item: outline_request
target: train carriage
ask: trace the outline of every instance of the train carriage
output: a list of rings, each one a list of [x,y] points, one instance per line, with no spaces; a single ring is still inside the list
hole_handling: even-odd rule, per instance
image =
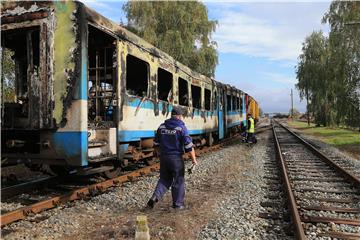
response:
[[[240,123],[245,120],[248,100],[246,94],[235,88],[216,81],[195,72],[119,25],[107,19],[81,3],[68,1],[60,2],[26,1],[22,2],[2,2],[1,24],[2,38],[2,50],[11,52],[15,73],[12,99],[2,99],[2,155],[8,164],[21,161],[33,164],[47,164],[57,171],[73,168],[85,168],[104,172],[110,177],[118,174],[123,165],[143,159],[151,159],[153,155],[153,137],[158,126],[169,117],[174,105],[182,107],[185,113],[183,117],[196,146],[209,145],[233,134],[239,130]],[[7,83],[12,79],[2,79],[2,84]]]

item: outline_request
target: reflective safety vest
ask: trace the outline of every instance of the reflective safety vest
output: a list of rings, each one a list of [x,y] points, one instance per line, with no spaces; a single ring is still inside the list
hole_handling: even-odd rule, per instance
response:
[[[249,133],[254,133],[255,130],[254,125],[254,119],[252,118],[249,119],[250,123],[250,128],[248,130]]]

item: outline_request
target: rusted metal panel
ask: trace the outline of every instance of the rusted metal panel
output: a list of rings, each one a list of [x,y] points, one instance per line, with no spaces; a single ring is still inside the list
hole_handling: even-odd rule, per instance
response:
[[[76,5],[72,2],[55,2],[55,10],[56,26],[54,30],[54,83],[53,81],[54,89],[54,99],[55,103],[53,116],[56,122],[59,123],[65,119],[66,112],[64,111],[67,104],[68,104],[71,97],[72,87],[74,86],[75,62],[74,54],[78,46],[75,33],[77,27],[75,20],[74,12],[76,12]]]
[[[1,22],[2,24],[13,23],[28,21],[32,21],[38,19],[40,19],[48,17],[48,12],[42,11],[43,12],[38,12],[30,13],[22,15],[16,16],[5,16],[1,18]]]
[[[49,105],[51,93],[49,91],[49,84],[47,64],[48,60],[47,58],[48,56],[48,48],[47,44],[48,36],[47,38],[48,33],[47,29],[48,29],[47,25],[48,24],[44,23],[41,25],[40,38],[40,70],[41,88],[40,93],[41,95],[40,110],[42,114],[40,114],[40,124],[41,126],[45,126],[51,128],[52,118],[52,114],[50,110],[49,112]]]

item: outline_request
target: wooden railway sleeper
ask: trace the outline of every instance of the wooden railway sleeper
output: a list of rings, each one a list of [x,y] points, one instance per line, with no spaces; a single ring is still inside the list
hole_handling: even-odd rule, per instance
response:
[[[23,214],[24,216],[28,216],[32,214],[33,214],[33,212],[31,208],[27,208],[23,210]]]
[[[82,200],[86,199],[86,194],[83,192],[77,192],[77,197]]]
[[[58,207],[56,206],[60,206],[61,202],[58,200],[52,200],[52,202],[53,206]]]

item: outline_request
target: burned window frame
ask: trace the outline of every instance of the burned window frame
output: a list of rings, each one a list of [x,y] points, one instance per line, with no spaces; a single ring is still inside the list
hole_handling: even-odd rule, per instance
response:
[[[227,112],[233,111],[232,110],[232,95],[227,93],[226,94],[226,102],[227,106],[226,108]],[[229,99],[230,97],[230,101]]]
[[[239,111],[240,111],[239,99],[240,99],[238,95],[236,97],[236,102],[237,106],[236,110]]]
[[[92,101],[95,100],[95,117],[92,118],[90,109],[93,105],[88,104],[88,119],[89,123],[100,121],[105,122],[112,122],[112,124],[107,124],[108,127],[115,126],[117,103],[116,101],[118,88],[117,67],[117,44],[118,38],[114,35],[102,29],[95,25],[88,23],[88,39],[90,35],[90,31],[95,31],[93,32],[100,31],[96,34],[103,34],[101,39],[108,42],[108,47],[105,43],[102,47],[98,42],[94,44],[98,47],[94,48],[90,47],[90,43],[88,40],[88,82],[87,80],[88,101]],[[90,71],[95,71],[95,85],[92,83],[94,82],[91,77]],[[95,52],[95,58],[90,60],[90,53],[94,50]],[[96,86],[93,92],[91,90],[93,86]],[[110,75],[110,82],[108,82],[108,75]],[[108,60],[111,61],[107,67]],[[92,84],[91,88],[89,85],[90,81]],[[92,65],[92,60],[94,60],[94,65]],[[95,92],[95,96],[91,95]]]
[[[218,110],[218,96],[217,91],[215,88],[213,92],[215,94],[211,95],[214,97],[212,97],[213,107],[212,105],[213,109],[212,109],[213,111]]]
[[[236,99],[237,101],[236,97],[237,98],[236,94],[232,94],[232,111],[237,111],[237,104]]]
[[[2,127],[7,128],[26,128],[39,129],[45,127],[53,127],[52,115],[50,111],[50,104],[51,94],[48,82],[48,60],[46,56],[48,55],[48,45],[47,27],[42,18],[29,23],[19,25],[15,24],[7,23],[2,24],[2,48],[11,50],[14,54],[14,89],[12,89],[15,101],[13,102],[5,102],[3,94],[4,88],[2,88],[1,98],[2,106]],[[6,43],[5,38],[7,34],[20,35],[25,35],[25,55],[26,61],[23,73],[26,84],[26,88],[20,98],[18,79],[19,69],[19,63],[15,59],[16,52],[21,50],[11,49]],[[19,115],[14,112],[17,108],[21,108]],[[17,121],[14,119],[26,119],[27,120]],[[4,120],[10,116],[11,119]],[[37,65],[35,62],[37,58]],[[3,85],[3,78],[1,84]],[[6,113],[7,110],[11,112]],[[38,86],[33,88],[32,86]]]
[[[189,81],[184,78],[183,78],[179,76],[178,79],[178,83],[177,81],[178,85],[177,84],[178,88],[178,102],[180,106],[182,106],[189,107],[190,105],[190,96],[189,85]],[[182,97],[180,92],[181,88],[180,90],[180,83],[182,82],[186,83],[186,89],[187,95],[188,97],[186,101],[187,101],[187,105],[182,104],[181,97]]]
[[[191,101],[192,107],[201,110],[202,108],[202,88],[199,86],[195,84],[191,84]],[[194,93],[196,89],[197,94],[194,94]],[[195,103],[196,99],[197,100],[197,104],[196,105],[196,101]],[[194,106],[195,105],[197,106]]]
[[[125,79],[125,91],[128,96],[130,96],[142,98],[149,98],[150,90],[149,92],[150,78],[150,63],[140,57],[137,56],[133,54],[127,54],[125,58],[126,58],[126,63],[125,70],[126,74]],[[146,75],[147,79],[146,80],[146,94],[142,96],[141,95],[129,93],[128,84],[128,58],[129,56],[137,60],[138,61],[145,63],[146,67],[147,74]]]
[[[211,111],[211,97],[212,95],[211,90],[205,87],[204,90],[204,110],[209,111]],[[207,92],[209,93],[207,98]]]
[[[158,102],[159,101],[172,102],[173,98],[174,79],[174,77],[173,73],[163,68],[159,67],[158,66],[157,73],[157,90],[156,94]],[[160,98],[159,94],[160,92],[159,90],[160,82],[164,81],[168,81],[170,78],[166,79],[164,78],[160,81],[159,75],[160,77],[160,71],[162,71],[167,74],[171,75],[171,84],[170,90],[167,95],[166,99]]]
[[[243,114],[243,101],[244,103],[243,99],[243,95],[241,92],[239,99],[240,99],[239,106],[240,110],[239,108],[240,112],[240,115],[242,118]]]

